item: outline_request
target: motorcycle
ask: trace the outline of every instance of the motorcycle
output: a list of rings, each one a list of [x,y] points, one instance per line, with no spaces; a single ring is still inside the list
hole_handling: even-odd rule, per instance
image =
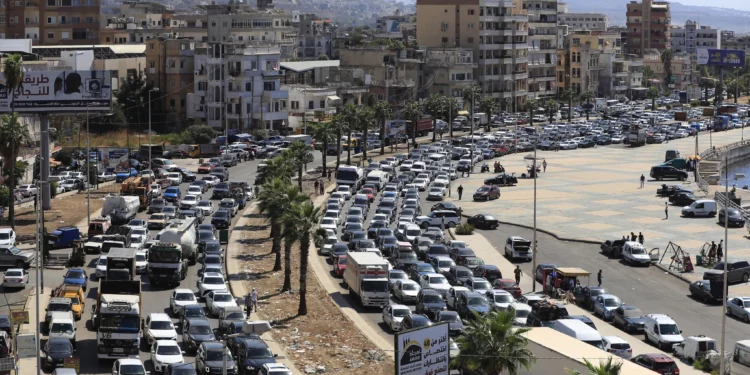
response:
[[[481,167],[481,173],[489,172],[489,166],[487,164],[483,164]]]

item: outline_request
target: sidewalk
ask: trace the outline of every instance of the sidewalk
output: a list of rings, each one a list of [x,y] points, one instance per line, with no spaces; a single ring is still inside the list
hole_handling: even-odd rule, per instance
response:
[[[19,333],[34,333],[38,330],[41,330],[41,325],[37,323],[36,310],[36,297],[35,292],[36,288],[34,288],[27,299],[25,309],[29,314],[29,324],[24,324],[19,327]],[[23,358],[18,361],[19,375],[37,375],[37,363],[36,358]],[[40,296],[40,315],[44,316],[45,312],[44,310],[48,303],[50,298],[51,288],[44,288]],[[38,348],[41,352],[41,347],[38,342]],[[40,334],[40,338],[44,337]]]
[[[478,234],[466,235],[455,235],[454,229],[448,231],[453,239],[464,241],[474,250],[476,254],[488,264],[496,265],[500,270],[504,278],[514,279],[513,271],[516,267],[503,257],[485,237]],[[584,315],[589,317],[596,325],[597,329],[602,336],[618,336],[623,338],[630,344],[633,349],[633,356],[646,353],[654,353],[658,352],[671,357],[671,353],[662,352],[658,349],[643,342],[642,338],[629,335],[617,329],[609,323],[605,322],[594,316],[587,311],[572,304],[565,304],[570,315]],[[532,285],[536,284],[537,293],[542,290],[542,286],[533,280],[533,276],[524,274],[521,278],[520,286],[524,293],[531,293]],[[705,374],[696,370],[691,366],[685,364],[680,361],[676,361],[682,375]],[[602,352],[602,357],[608,356],[609,354]]]
[[[239,261],[227,261],[226,264],[230,290],[234,297],[243,301],[248,292],[242,279],[238,279],[232,276],[242,274]],[[284,364],[291,370],[294,375],[301,375],[302,373],[296,366],[294,362],[286,355],[282,347],[274,338],[271,331],[262,334],[261,337],[269,347],[274,354],[278,354],[276,362]],[[239,231],[230,231],[229,243],[227,249],[226,260],[235,259],[239,255],[242,245],[239,241]],[[247,226],[247,220],[246,215],[254,211],[257,206],[257,201],[252,201],[240,214],[240,218],[234,227],[240,227]],[[256,313],[252,313],[248,316],[248,320],[260,320]]]

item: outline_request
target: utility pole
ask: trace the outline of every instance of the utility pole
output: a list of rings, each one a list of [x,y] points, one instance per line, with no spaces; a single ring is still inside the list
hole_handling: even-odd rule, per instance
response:
[[[730,202],[728,186],[729,182],[728,174],[729,172],[728,153],[725,153],[725,202],[724,206],[725,212],[725,221],[724,225],[725,229],[724,248],[723,274],[722,299],[722,321],[720,355],[720,374],[726,374],[725,346],[726,336],[726,318],[727,304],[728,278],[728,261],[728,223]]]
[[[89,109],[87,104],[86,113],[87,136],[86,143],[86,181],[88,181],[87,186],[87,222],[90,226],[91,217],[90,196],[91,180],[90,172],[90,147],[89,124]],[[150,115],[150,109],[149,111],[149,117]]]
[[[151,93],[154,92],[158,92],[160,88],[156,87],[149,90],[148,97],[149,103],[149,131],[148,138],[149,142],[148,162],[151,163],[152,157],[152,146],[151,148],[152,142],[152,118],[151,101],[152,103],[151,97]]]
[[[42,192],[42,210],[47,210],[51,209],[51,199],[48,181],[49,177],[50,167],[49,168],[50,160],[49,137],[49,116],[45,113],[40,114],[40,145],[41,143],[40,179],[42,182],[42,187],[40,191]],[[15,159],[12,164],[15,165]]]

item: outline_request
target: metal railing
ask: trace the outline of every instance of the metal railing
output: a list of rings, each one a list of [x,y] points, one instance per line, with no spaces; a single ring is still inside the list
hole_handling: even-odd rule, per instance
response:
[[[743,208],[730,199],[728,202],[730,208],[733,208],[738,210],[746,221],[750,220],[750,209]],[[722,206],[727,207],[727,195],[723,192],[715,192],[714,197],[715,201]]]

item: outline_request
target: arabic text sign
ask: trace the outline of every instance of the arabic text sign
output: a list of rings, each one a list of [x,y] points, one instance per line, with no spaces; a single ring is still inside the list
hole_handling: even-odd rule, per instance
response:
[[[745,51],[741,50],[706,49],[697,49],[697,64],[700,65],[718,66],[727,67],[743,67],[745,64]]]
[[[21,87],[15,90],[12,97],[8,91],[4,74],[0,74],[0,112],[11,112],[11,101],[16,112],[48,112],[111,111],[111,71],[33,71],[25,72]]]
[[[14,324],[29,324],[29,312],[27,311],[12,311],[11,314],[11,322]]]
[[[449,323],[443,323],[397,334],[394,339],[396,370],[396,375],[423,375],[428,374],[432,375],[449,374]]]
[[[16,337],[16,344],[17,354],[18,358],[28,358],[35,357],[37,353],[36,337],[36,333],[30,333],[28,334],[18,334]]]
[[[76,370],[76,373],[80,373],[80,358],[74,357],[70,357],[68,358],[64,358],[64,368],[72,368]]]
[[[386,128],[387,137],[390,138],[403,137],[406,133],[406,120],[391,120],[386,123]]]

